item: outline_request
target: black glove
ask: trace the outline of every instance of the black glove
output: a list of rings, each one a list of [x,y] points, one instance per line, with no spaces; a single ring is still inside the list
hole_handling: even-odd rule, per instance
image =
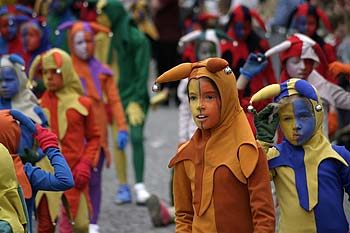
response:
[[[272,143],[274,138],[277,127],[279,123],[279,120],[278,115],[275,111],[275,105],[271,103],[270,103],[262,110],[261,110],[258,114],[254,108],[252,111],[254,115],[254,122],[256,129],[256,134],[257,134],[256,138],[261,141]]]
[[[37,151],[28,148],[24,148],[24,152],[20,154],[19,153],[20,159],[21,159],[23,164],[27,163],[28,162],[32,164],[33,165],[41,159],[41,158],[37,152]]]

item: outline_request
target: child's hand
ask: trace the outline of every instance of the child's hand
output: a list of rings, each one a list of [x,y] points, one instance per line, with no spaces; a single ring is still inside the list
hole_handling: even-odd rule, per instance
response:
[[[127,107],[126,110],[127,116],[128,114],[129,121],[132,126],[136,126],[141,125],[144,119],[144,114],[139,104],[135,102],[130,102]]]
[[[40,148],[45,152],[46,149],[50,147],[52,147],[59,148],[57,135],[55,134],[48,129],[43,127],[38,124],[35,125],[35,126],[37,134],[34,134],[34,138],[38,141],[39,145]]]
[[[77,164],[73,170],[73,175],[76,189],[82,189],[86,187],[89,183],[91,174],[91,164],[88,160],[84,159],[81,159],[78,164]]]
[[[118,149],[123,150],[124,150],[128,142],[128,132],[123,130],[122,130],[118,132],[117,143],[116,141]]]
[[[252,111],[254,115],[254,122],[256,129],[256,136],[258,140],[266,142],[272,143],[279,122],[278,115],[275,111],[275,104],[270,103],[262,110],[261,110],[258,114],[254,108]]]
[[[24,148],[24,152],[19,154],[19,155],[21,159],[23,164],[27,163],[28,162],[32,164],[33,165],[41,159],[38,153],[34,150],[28,148]]]
[[[259,53],[259,54],[250,53],[247,60],[242,68],[240,68],[240,73],[244,75],[248,80],[250,80],[256,75],[260,73],[266,67],[267,63],[268,63],[265,55]]]

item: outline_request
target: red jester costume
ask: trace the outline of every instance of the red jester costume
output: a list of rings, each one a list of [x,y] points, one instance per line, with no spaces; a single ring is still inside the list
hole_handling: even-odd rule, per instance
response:
[[[30,82],[38,68],[40,66],[46,88],[41,100],[41,105],[49,120],[49,124],[52,131],[56,133],[60,141],[62,152],[73,174],[75,185],[72,189],[65,191],[65,196],[67,197],[75,224],[72,226],[68,221],[69,214],[63,210],[63,215],[60,224],[60,232],[70,232],[73,230],[83,230],[88,231],[89,223],[89,216],[91,216],[91,210],[89,194],[89,190],[90,172],[95,158],[99,152],[100,146],[100,132],[98,127],[95,122],[91,100],[87,97],[83,97],[83,89],[77,74],[74,70],[70,56],[62,50],[55,48],[48,51],[35,58],[29,73]]]
[[[254,11],[242,5],[237,5],[231,13],[230,19],[227,26],[227,34],[235,41],[227,43],[223,47],[223,51],[230,50],[230,53],[224,52],[222,57],[229,61],[236,77],[239,77],[240,73],[240,69],[245,63],[250,53],[264,53],[270,48],[267,40],[259,36],[257,32],[252,29],[252,19],[255,18],[263,30],[266,31],[264,23],[259,15]],[[270,59],[268,59],[268,63],[265,69],[251,80],[249,82],[244,89],[239,89],[239,95],[240,103],[243,109],[247,109],[250,97],[260,89],[267,85],[277,83],[276,79]],[[265,102],[257,103],[256,109],[261,109],[271,101],[266,100]],[[247,116],[252,127],[253,121],[251,114],[247,112]]]

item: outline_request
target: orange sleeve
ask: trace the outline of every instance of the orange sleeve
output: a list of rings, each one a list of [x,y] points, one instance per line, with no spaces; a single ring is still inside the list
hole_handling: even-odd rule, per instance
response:
[[[174,169],[173,186],[174,203],[176,214],[175,222],[176,222],[176,232],[180,232],[184,233],[188,232],[192,232],[192,224],[193,220],[194,212],[192,204],[192,197],[191,184],[190,180],[187,176],[183,162],[180,162],[175,165]]]
[[[259,157],[256,168],[252,174],[248,179],[248,188],[250,195],[250,202],[253,219],[254,227],[254,232],[266,232],[275,233],[275,211],[270,182],[270,177],[268,165],[265,153],[263,151],[259,144]]]
[[[127,126],[125,114],[121,101],[119,94],[119,91],[114,80],[112,76],[107,76],[104,83],[104,88],[108,103],[110,106],[112,113],[114,119],[118,127],[118,130],[127,130]]]
[[[80,97],[79,100],[86,108],[88,110],[88,114],[85,118],[84,126],[85,130],[85,134],[86,142],[84,150],[84,158],[92,162],[92,165],[100,149],[101,144],[100,143],[100,132],[99,128],[96,123],[94,116],[91,100],[87,97]]]

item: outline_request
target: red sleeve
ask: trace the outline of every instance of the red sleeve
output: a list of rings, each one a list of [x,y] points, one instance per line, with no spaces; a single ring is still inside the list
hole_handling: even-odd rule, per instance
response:
[[[85,132],[85,136],[86,142],[84,150],[84,158],[92,162],[93,164],[94,158],[97,154],[100,148],[100,131],[96,123],[95,122],[93,110],[91,100],[87,97],[83,97],[83,96],[79,98],[79,100],[86,108],[88,110],[88,114],[85,118],[84,126]]]

